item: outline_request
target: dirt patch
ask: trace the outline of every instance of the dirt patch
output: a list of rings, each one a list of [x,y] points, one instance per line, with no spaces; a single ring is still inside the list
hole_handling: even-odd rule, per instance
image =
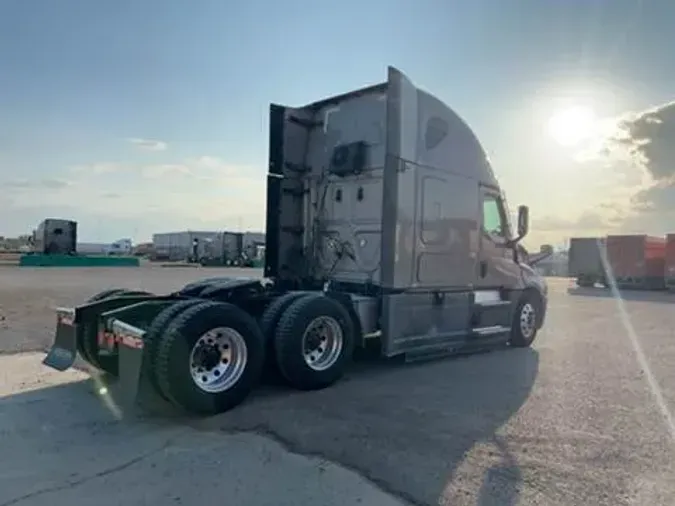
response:
[[[0,353],[10,353],[25,351],[43,350],[51,344],[55,321],[54,308],[60,306],[71,307],[81,303],[100,291],[111,288],[141,289],[155,293],[168,293],[198,279],[223,276],[246,277],[260,277],[263,273],[257,269],[230,269],[210,268],[168,269],[155,266],[148,265],[138,268],[34,268],[0,267]]]

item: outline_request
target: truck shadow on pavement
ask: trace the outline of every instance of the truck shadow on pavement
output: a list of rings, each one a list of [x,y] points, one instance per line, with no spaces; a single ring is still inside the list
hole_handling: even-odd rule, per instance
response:
[[[516,505],[522,485],[521,472],[516,459],[509,451],[508,437],[497,432],[524,404],[530,393],[538,373],[539,357],[535,349],[505,349],[482,354],[410,365],[360,360],[343,381],[324,391],[300,392],[274,386],[264,387],[241,406],[225,414],[205,419],[189,418],[179,414],[131,412],[124,414],[119,411],[115,387],[109,388],[97,380],[85,380],[0,398],[0,411],[14,422],[0,424],[0,437],[22,445],[22,433],[39,454],[58,452],[59,441],[77,440],[79,432],[102,436],[113,446],[115,433],[133,431],[139,422],[159,426],[186,425],[200,431],[233,433],[254,432],[265,435],[279,442],[292,452],[333,461],[357,472],[391,494],[413,504],[435,504]],[[91,448],[94,453],[104,449]]]
[[[539,356],[534,349],[506,349],[483,354],[410,365],[360,362],[341,383],[321,392],[289,392],[285,396],[261,394],[231,413],[199,422],[198,426],[204,430],[239,431],[256,431],[274,438],[294,452],[321,457],[355,470],[388,491],[414,504],[444,504],[507,505],[517,504],[521,473],[505,442],[497,434],[498,429],[518,411],[529,396],[538,372]]]
[[[663,290],[656,291],[638,290],[620,290],[621,299],[631,301],[655,302],[665,304],[675,304],[675,293]],[[611,290],[603,288],[592,288],[572,287],[567,290],[568,295],[578,296],[595,297],[613,299],[614,295]]]

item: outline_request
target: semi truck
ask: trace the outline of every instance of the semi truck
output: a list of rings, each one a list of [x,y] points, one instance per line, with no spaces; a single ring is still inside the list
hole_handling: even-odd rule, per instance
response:
[[[568,258],[568,275],[576,279],[576,284],[580,287],[593,287],[598,283],[606,287],[608,286],[607,278],[602,257],[606,249],[606,239],[597,237],[575,237],[570,239],[570,244]]]
[[[264,278],[254,279],[214,277],[194,282],[163,295],[121,289],[103,291],[75,308],[58,308],[55,340],[43,363],[59,371],[71,367],[78,355],[107,374],[116,376],[126,397],[135,398],[140,385],[148,385],[171,404],[189,412],[209,415],[233,409],[249,395],[265,371],[273,371],[293,389],[314,390],[328,387],[342,378],[356,348],[375,345],[383,356],[415,361],[506,346],[529,347],[544,323],[547,304],[546,281],[520,259],[518,243],[529,231],[529,209],[520,205],[515,231],[510,223],[506,202],[484,149],[468,125],[438,98],[418,88],[400,71],[390,66],[385,82],[299,107],[270,105]]]
[[[201,247],[219,234],[219,231],[201,231],[187,230],[189,231],[159,233],[153,234],[152,238],[154,253],[153,257],[155,260],[176,261],[189,261],[194,255],[194,248],[195,242]]]
[[[77,222],[70,220],[49,218],[42,221],[32,235],[32,250],[34,253],[47,255],[75,255],[77,242]]]
[[[638,235],[609,235],[606,240],[607,248],[607,258],[616,284],[618,288],[659,290],[665,288],[664,273],[665,269],[666,241],[664,237],[636,234]]]
[[[664,270],[665,284],[669,291],[675,291],[675,234],[667,234],[666,239],[665,263]]]
[[[243,233],[231,232],[220,232],[198,244],[198,253],[192,261],[197,261],[203,266],[238,266],[243,264]]]

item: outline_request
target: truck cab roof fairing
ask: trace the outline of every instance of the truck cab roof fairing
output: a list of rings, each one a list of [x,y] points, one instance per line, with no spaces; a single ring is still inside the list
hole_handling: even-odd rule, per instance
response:
[[[387,93],[392,105],[390,112],[396,118],[389,118],[388,154],[411,162],[452,172],[478,181],[483,184],[496,187],[499,185],[485,152],[476,135],[464,120],[442,101],[433,95],[416,87],[403,73],[393,67],[388,67]]]

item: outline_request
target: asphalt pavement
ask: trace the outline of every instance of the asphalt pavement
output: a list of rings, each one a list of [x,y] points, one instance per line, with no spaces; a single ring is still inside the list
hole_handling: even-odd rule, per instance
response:
[[[140,504],[217,502],[250,506],[269,505],[431,504],[474,505],[675,505],[675,431],[671,414],[675,405],[675,296],[635,293],[618,301],[599,289],[568,292],[567,280],[551,280],[551,300],[546,326],[532,349],[506,349],[483,354],[412,365],[359,362],[342,382],[324,391],[307,393],[267,387],[231,413],[199,421],[161,412],[122,412],[115,399],[114,385],[109,388],[79,372],[57,374],[40,367],[40,354],[4,355],[0,360],[0,505]]]

